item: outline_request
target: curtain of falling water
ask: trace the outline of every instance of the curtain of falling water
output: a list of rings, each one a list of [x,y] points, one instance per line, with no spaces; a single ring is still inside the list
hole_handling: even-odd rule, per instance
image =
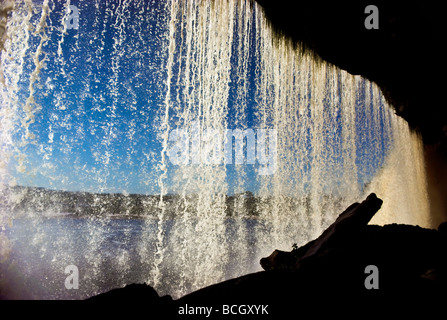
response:
[[[289,41],[273,34],[259,6],[248,1],[127,1],[113,2],[95,1],[16,1],[7,21],[7,39],[1,59],[4,82],[1,93],[2,185],[26,184],[71,190],[94,192],[86,227],[77,231],[78,237],[65,235],[50,241],[46,225],[38,212],[26,211],[26,217],[36,219],[30,244],[44,261],[40,267],[49,278],[74,262],[83,272],[80,292],[72,293],[58,289],[56,280],[49,284],[47,298],[84,297],[128,283],[145,281],[155,286],[159,293],[177,297],[201,287],[259,269],[258,260],[276,248],[290,250],[293,243],[301,245],[316,237],[352,202],[363,200],[369,192],[375,192],[386,202],[373,221],[380,224],[396,222],[430,226],[421,143],[418,136],[410,132],[405,122],[395,116],[376,86],[359,77],[355,77],[295,48]],[[228,131],[253,134],[256,140],[256,164],[248,163],[249,137],[245,138],[244,162],[237,162],[237,137],[232,144],[231,162],[225,162],[225,143]],[[112,214],[129,215],[135,208],[128,191],[158,196],[142,199],[141,226],[132,230],[130,221],[116,230]],[[79,30],[68,30],[63,21],[69,14],[67,7],[73,3],[79,7],[81,20]],[[117,212],[110,212],[110,198],[101,197],[101,193],[121,193],[127,197]],[[23,192],[2,197],[2,206],[8,208],[29,196]],[[181,161],[173,164],[173,131],[179,137]],[[273,172],[263,176],[260,159],[271,155]],[[1,217],[2,231],[15,217],[16,212],[4,209]],[[112,234],[122,232],[122,245],[108,252]],[[252,189],[255,193],[255,200],[243,192]],[[6,248],[7,240],[2,232],[2,248]],[[79,204],[78,213],[86,209]],[[26,279],[39,277],[33,273]]]
[[[208,155],[212,155],[217,136],[221,136],[227,126],[226,120],[229,90],[233,31],[234,8],[223,2],[203,3],[191,1],[172,5],[179,5],[178,10],[173,10],[171,18],[174,30],[170,37],[170,57],[175,57],[176,61],[169,66],[178,72],[168,79],[175,85],[172,96],[168,90],[166,114],[166,125],[172,121],[177,127],[190,133],[187,137],[191,140],[190,152],[185,152],[185,165],[175,169],[175,189],[180,196],[179,203],[176,207],[176,219],[170,246],[167,250],[164,263],[175,270],[182,270],[178,285],[179,294],[187,288],[197,288],[209,284],[211,279],[224,279],[224,270],[227,254],[225,221],[227,187],[225,166],[215,165],[207,160]]]

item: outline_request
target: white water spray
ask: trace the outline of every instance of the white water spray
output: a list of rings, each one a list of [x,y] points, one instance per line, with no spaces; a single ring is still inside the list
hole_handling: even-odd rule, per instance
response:
[[[351,75],[296,49],[289,40],[279,37],[272,32],[260,7],[248,1],[172,1],[153,7],[155,2],[125,1],[116,6],[100,1],[79,1],[80,13],[79,30],[68,30],[60,24],[67,19],[69,2],[38,4],[29,1],[17,1],[7,20],[7,37],[2,54],[1,120],[2,160],[2,230],[6,230],[8,222],[23,216],[36,221],[31,244],[40,255],[42,266],[50,265],[54,275],[66,265],[77,263],[84,275],[80,283],[81,297],[96,294],[113,286],[145,281],[154,286],[160,294],[170,294],[176,297],[210,284],[260,269],[258,261],[276,248],[290,250],[293,243],[301,245],[316,237],[352,202],[362,201],[369,192],[375,192],[385,203],[372,222],[381,224],[397,222],[430,226],[421,139],[409,131],[407,124],[394,115],[376,86],[360,77]],[[85,239],[70,233],[51,243],[48,225],[40,218],[44,210],[17,210],[22,202],[40,203],[35,193],[11,192],[13,184],[88,192],[70,208],[85,219]],[[225,163],[225,138],[229,132],[256,132],[256,164],[249,161]],[[172,142],[168,135],[177,129],[188,137],[185,153],[190,157],[182,164],[173,164],[169,158]],[[272,174],[262,175],[261,157],[275,154]],[[238,140],[230,143],[232,156],[241,151],[248,157],[247,142],[237,152]],[[57,279],[47,285],[50,297],[59,298],[65,295],[54,290]],[[113,283],[104,285],[105,267],[115,276]],[[204,160],[213,153],[223,160],[211,163]],[[156,196],[139,198],[128,194],[133,191]],[[276,132],[276,138],[262,136],[261,132]],[[129,219],[124,226],[111,216]],[[87,241],[80,254],[76,244]],[[38,276],[24,272],[24,280]],[[112,237],[123,231],[120,241]],[[136,210],[139,219],[129,218]],[[122,197],[101,194],[120,193]],[[58,205],[54,197],[51,210]],[[112,243],[116,251],[107,252]],[[116,248],[116,241],[125,246]]]

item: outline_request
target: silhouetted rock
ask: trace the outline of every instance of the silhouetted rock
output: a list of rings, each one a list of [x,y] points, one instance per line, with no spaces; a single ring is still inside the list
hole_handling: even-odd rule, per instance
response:
[[[347,208],[321,236],[305,245],[290,252],[276,251],[262,263],[267,270],[235,278],[200,289],[176,300],[172,300],[168,297],[160,298],[153,289],[147,286],[134,285],[112,291],[92,299],[89,301],[129,301],[141,303],[140,308],[162,312],[163,318],[196,319],[206,315],[182,314],[187,307],[194,311],[205,312],[203,307],[212,308],[207,318],[223,318],[223,309],[236,305],[232,310],[238,312],[238,306],[246,306],[245,312],[250,305],[264,306],[267,313],[262,315],[262,319],[273,319],[286,318],[292,314],[299,314],[304,310],[310,310],[319,315],[358,315],[355,311],[362,307],[369,314],[376,312],[376,315],[391,314],[399,315],[410,314],[416,310],[427,312],[441,309],[447,292],[447,239],[443,233],[444,223],[437,230],[421,228],[417,226],[392,224],[381,226],[367,224],[383,202],[373,194],[360,204],[356,203]],[[378,287],[371,289],[364,284],[369,275],[367,266],[375,266],[378,271]],[[237,314],[232,317],[245,319],[248,314]],[[227,313],[224,318],[230,317]]]
[[[261,259],[260,263],[265,270],[269,270],[277,268],[284,268],[288,265],[293,268],[297,268],[297,264],[302,260],[319,254],[330,248],[338,245],[344,241],[356,241],[352,237],[359,232],[363,230],[374,215],[380,208],[382,204],[382,200],[372,193],[361,204],[355,203],[350,206],[323,232],[321,236],[302,247],[288,253],[276,250],[269,257]]]
[[[161,298],[154,289],[150,286],[146,284],[130,284],[123,288],[119,288],[97,295],[86,300],[94,302],[108,301],[127,302],[133,302],[137,301],[149,303],[154,302],[158,302],[162,299],[166,300],[170,300],[170,297],[168,296]]]
[[[442,233],[443,225],[438,230],[425,229],[418,226],[391,224],[383,226],[371,225],[367,224],[381,205],[381,201],[373,193],[362,204],[353,204],[344,212],[335,221],[321,236],[301,247],[290,252],[283,252],[274,251],[271,256],[262,259],[261,264],[265,270],[273,270],[288,269],[304,274],[326,274],[344,275],[346,280],[344,287],[349,288],[351,283],[353,292],[358,292],[361,287],[362,283],[356,280],[352,282],[356,273],[359,278],[365,277],[363,273],[367,265],[376,265],[380,271],[381,290],[388,293],[394,291],[400,292],[402,288],[409,288],[409,292],[413,292],[412,288],[428,287],[435,289],[446,285],[444,276],[447,269],[447,241]]]
[[[445,80],[443,76],[447,70],[447,64],[443,63],[444,58],[443,39],[447,31],[442,11],[435,0],[421,1],[416,5],[403,1],[378,0],[374,1],[359,0],[355,1],[307,1],[285,0],[256,0],[264,9],[267,19],[278,35],[287,37],[307,52],[355,75],[360,75],[376,83],[396,114],[405,119],[413,130],[421,134],[424,142],[424,153],[431,213],[435,225],[447,219],[447,122],[447,111],[444,94]],[[364,11],[369,4],[378,7],[379,29],[366,29],[364,23],[369,14]]]
[[[352,1],[305,1],[283,0],[255,0],[264,8],[267,18],[277,32],[290,38],[323,59],[353,74],[358,74],[378,84],[385,96],[400,116],[407,120],[411,127],[422,132],[425,141],[429,143],[443,143],[445,152],[447,145],[447,121],[443,91],[445,81],[439,78],[438,74],[445,74],[446,68],[443,59],[443,39],[446,29],[436,1],[424,1],[415,6],[403,1],[390,1],[380,0],[372,2],[364,0]],[[377,6],[379,13],[379,29],[366,29],[364,23],[367,16],[364,9],[371,4]]]
[[[143,316],[149,319],[157,319],[162,314],[172,310],[172,298],[169,296],[160,297],[154,288],[144,283],[145,284],[132,284],[128,285],[123,288],[117,288],[112,290],[87,299],[82,307],[88,311],[89,316],[98,315],[102,318],[110,316],[114,318],[125,317]],[[169,319],[169,317],[164,318]]]

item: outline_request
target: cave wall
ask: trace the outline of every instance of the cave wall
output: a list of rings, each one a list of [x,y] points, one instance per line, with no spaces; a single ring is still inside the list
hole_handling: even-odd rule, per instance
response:
[[[447,220],[447,167],[445,158],[439,151],[437,145],[426,145],[424,149],[424,155],[426,167],[427,183],[430,204],[432,223],[433,226],[437,226],[441,223]]]
[[[361,75],[377,84],[397,114],[405,119],[412,129],[420,133],[424,142],[428,187],[434,223],[447,220],[447,116],[445,98],[445,76],[447,67],[443,59],[446,51],[444,41],[446,28],[440,4],[434,1],[413,2],[393,1],[307,1],[285,0],[256,0],[263,8],[272,27],[278,34],[291,38],[294,42],[330,63],[355,75]],[[369,15],[364,9],[371,4],[376,5],[379,13],[379,29],[369,29],[365,28],[365,20]]]

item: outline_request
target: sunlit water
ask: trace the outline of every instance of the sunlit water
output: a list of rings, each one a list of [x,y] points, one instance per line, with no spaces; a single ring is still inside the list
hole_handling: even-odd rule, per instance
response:
[[[97,294],[132,283],[144,283],[153,262],[145,256],[140,255],[139,244],[142,232],[148,232],[143,219],[127,219],[115,218],[103,223],[81,218],[51,217],[50,218],[26,218],[16,219],[12,227],[7,228],[5,232],[10,241],[11,251],[8,270],[3,270],[6,279],[3,284],[3,289],[8,292],[7,298],[32,299],[84,299]],[[255,230],[259,223],[256,219],[246,219],[244,223],[249,231],[246,240],[252,249],[243,261],[237,255],[230,255],[227,260],[222,262],[228,277],[232,276],[240,264],[248,271],[259,271],[259,254],[256,250],[256,235]],[[163,283],[170,284],[173,288],[164,288],[163,291],[172,290],[182,277],[183,269],[170,266],[175,256],[171,257],[167,254],[165,258],[167,262],[163,271]],[[71,273],[65,273],[65,267],[75,264],[79,272],[78,289],[67,289],[64,281]],[[238,246],[234,221],[229,219],[224,223],[228,238],[236,241],[230,246]],[[170,220],[165,226],[166,235],[169,239],[174,222]],[[90,245],[92,234],[100,237],[100,244],[94,247]],[[151,223],[154,235],[157,229],[157,221]],[[146,248],[150,251],[155,250],[154,241]],[[180,245],[167,241],[168,248]],[[185,285],[192,286],[191,281]],[[94,262],[90,257],[95,257]]]
[[[213,283],[258,270],[258,260],[276,248],[290,250],[293,243],[301,245],[318,236],[349,204],[363,200],[369,192],[375,192],[385,203],[372,222],[381,224],[395,222],[430,226],[421,140],[417,135],[410,132],[406,123],[394,115],[377,86],[358,76],[353,76],[295,48],[289,41],[273,34],[260,7],[247,1],[37,1],[14,1],[8,14],[1,58],[1,142],[0,179],[2,191],[0,224],[1,286],[5,298],[83,298],[134,282],[145,282],[155,287],[160,294],[170,294],[176,297]],[[57,197],[45,205],[38,201],[42,195],[10,192],[7,186],[25,185],[63,190],[92,192],[91,217],[47,217],[59,213]],[[157,198],[139,204],[141,217],[129,219],[115,218],[132,212],[134,204],[128,194],[157,194]],[[68,290],[64,286],[66,265],[76,265],[79,270],[79,289]],[[120,212],[108,212],[109,204],[100,193],[119,193],[129,199],[121,203]],[[228,130],[250,135],[239,149],[236,137],[228,155],[224,142]],[[256,208],[246,206],[246,190],[255,192]],[[82,215],[84,204],[73,201],[73,210]],[[230,201],[232,218],[228,218],[228,194],[239,194]],[[79,23],[68,8],[71,4],[78,9]],[[33,210],[20,207],[24,201],[33,204]],[[173,202],[169,202],[168,194],[178,195]],[[176,140],[173,132],[187,140]]]

